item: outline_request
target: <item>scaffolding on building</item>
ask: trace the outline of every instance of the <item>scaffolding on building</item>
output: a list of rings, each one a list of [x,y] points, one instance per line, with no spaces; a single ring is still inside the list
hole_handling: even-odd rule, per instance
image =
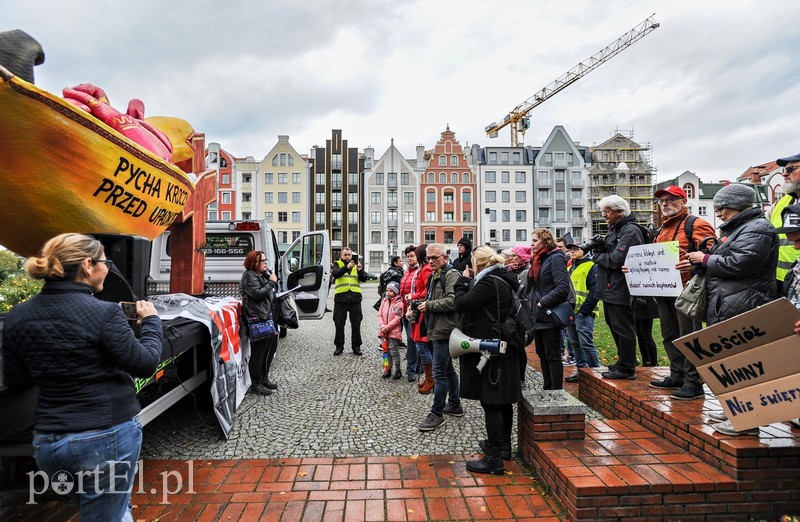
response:
[[[589,213],[593,234],[606,233],[608,227],[596,204],[603,198],[610,195],[617,195],[628,201],[632,212],[638,223],[650,227],[655,221],[656,208],[653,202],[653,192],[656,170],[652,165],[652,148],[650,143],[640,144],[634,141],[634,130],[624,131],[617,129],[609,140],[590,148],[592,161],[589,171]]]

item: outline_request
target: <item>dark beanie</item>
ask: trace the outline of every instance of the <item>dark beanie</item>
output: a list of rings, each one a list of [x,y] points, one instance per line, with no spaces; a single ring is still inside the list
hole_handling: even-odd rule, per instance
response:
[[[714,208],[727,208],[737,210],[744,210],[752,207],[755,201],[756,193],[754,189],[748,186],[741,184],[731,184],[719,190],[713,199],[713,204]]]

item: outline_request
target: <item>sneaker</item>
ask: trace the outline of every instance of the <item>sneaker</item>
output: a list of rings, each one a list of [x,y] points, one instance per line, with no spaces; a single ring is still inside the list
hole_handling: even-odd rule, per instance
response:
[[[445,422],[445,418],[443,416],[439,416],[431,412],[426,417],[422,422],[418,424],[418,429],[423,432],[428,431],[432,431],[439,427]]]
[[[251,394],[264,396],[268,396],[272,394],[272,390],[271,390],[260,384],[250,387],[249,391]]]
[[[408,382],[415,382],[417,379],[416,374],[412,372],[408,372],[410,373],[407,373],[407,378]]]
[[[740,436],[744,435],[753,436],[759,436],[759,428],[753,428],[745,430],[739,431],[735,430],[729,420],[716,424],[712,425],[712,428],[716,431],[723,434],[733,436]]]
[[[705,394],[702,387],[696,387],[684,384],[681,388],[670,394],[671,399],[683,400],[692,400],[704,398]]]
[[[333,355],[336,356],[342,355],[343,351],[343,348],[341,347],[336,347],[334,352]]]
[[[660,389],[680,389],[683,385],[683,381],[674,378],[669,376],[662,380],[654,380],[649,383],[650,387]]]
[[[570,356],[569,356],[563,360],[563,366],[574,366],[576,363],[574,358]]]
[[[443,409],[443,414],[455,417],[460,417],[464,415],[463,409],[461,406],[455,407],[449,404],[446,404]]]
[[[794,429],[795,428],[800,429],[800,418],[796,418],[798,419],[794,419],[790,420],[790,423]]]
[[[576,370],[575,372],[568,376],[564,378],[564,382],[575,383],[579,381],[579,372]]]
[[[636,378],[635,373],[626,373],[616,369],[607,372],[603,372],[602,375],[603,378],[614,380],[635,380]]]
[[[723,422],[728,421],[727,415],[726,415],[724,411],[712,411],[706,414],[712,420],[718,422]]]

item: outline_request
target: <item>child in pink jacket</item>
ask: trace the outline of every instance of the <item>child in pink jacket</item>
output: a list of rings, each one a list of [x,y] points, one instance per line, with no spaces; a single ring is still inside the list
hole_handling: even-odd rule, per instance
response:
[[[401,361],[401,357],[399,348],[399,344],[402,338],[402,332],[401,319],[404,315],[404,305],[402,297],[399,294],[399,284],[396,282],[392,282],[387,285],[385,295],[378,312],[379,328],[378,338],[387,341],[389,353],[389,365],[382,377],[387,378],[392,375],[391,368],[393,360],[395,369],[393,379],[398,381],[402,376],[400,367]]]

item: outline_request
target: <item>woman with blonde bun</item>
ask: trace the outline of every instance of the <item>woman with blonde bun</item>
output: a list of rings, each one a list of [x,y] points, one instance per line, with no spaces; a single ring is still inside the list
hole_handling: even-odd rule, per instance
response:
[[[487,439],[479,442],[479,446],[484,453],[484,457],[467,463],[467,469],[472,472],[500,475],[504,473],[503,459],[511,459],[511,439],[513,419],[513,404],[519,401],[521,394],[521,384],[518,348],[509,343],[505,354],[492,358],[481,372],[477,367],[482,355],[475,353],[468,353],[460,356],[461,398],[479,401],[484,411]],[[479,339],[495,339],[499,337],[498,324],[503,322],[510,312],[513,302],[513,294],[519,287],[518,277],[503,266],[503,258],[488,246],[480,246],[473,251],[471,264],[475,271],[472,280],[472,269],[468,266],[456,283],[454,303],[456,311],[462,314],[460,328],[465,335]]]
[[[145,300],[135,303],[141,327],[141,338],[137,340],[119,304],[98,300],[93,294],[101,291],[111,263],[105,256],[103,245],[94,238],[79,234],[62,234],[47,241],[39,257],[28,258],[25,268],[31,278],[45,280],[40,294],[12,308],[5,321],[3,332],[3,381],[12,389],[36,385],[39,391],[34,428],[34,454],[38,467],[50,477],[73,480],[75,485],[70,494],[78,503],[80,521],[132,520],[130,495],[142,441],[141,424],[137,416],[140,410],[132,377],[149,377],[155,372],[162,351],[162,327],[154,306]]]

